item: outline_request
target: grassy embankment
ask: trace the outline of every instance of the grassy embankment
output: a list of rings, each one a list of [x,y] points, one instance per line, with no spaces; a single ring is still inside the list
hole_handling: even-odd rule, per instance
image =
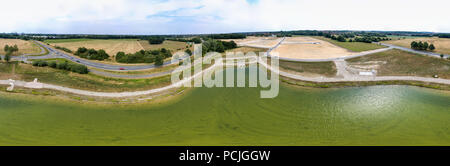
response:
[[[349,64],[360,64],[365,62],[376,61],[387,62],[385,63],[379,63],[380,67],[377,71],[377,75],[382,76],[411,76],[432,77],[437,74],[441,78],[450,79],[450,61],[445,59],[435,58],[417,54],[415,54],[395,49],[387,51],[373,54],[356,58],[348,59]]]
[[[341,42],[327,38],[319,36],[314,36],[314,38],[315,38],[326,41],[338,46],[349,50],[355,52],[359,52],[373,50],[383,48],[385,48],[385,46],[370,43],[358,42]]]
[[[35,77],[41,82],[63,86],[73,88],[95,91],[101,91],[114,92],[127,91],[146,90],[171,84],[170,75],[148,79],[127,79],[109,78],[92,74],[79,74],[63,70],[54,69],[49,67],[35,67],[29,64],[24,64],[16,62],[10,63],[0,63],[0,79],[7,79],[12,78],[17,80],[32,81]]]

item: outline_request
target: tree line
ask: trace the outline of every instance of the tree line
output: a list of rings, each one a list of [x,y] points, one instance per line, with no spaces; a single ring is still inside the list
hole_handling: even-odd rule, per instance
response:
[[[126,54],[123,52],[118,52],[115,57],[116,61],[122,63],[154,63],[158,66],[163,65],[164,59],[171,57],[172,57],[172,55],[171,51],[164,48],[162,48],[158,50],[141,50],[133,54],[129,53],[130,54]]]
[[[202,42],[201,38],[197,37],[195,37],[190,39],[182,38],[168,38],[167,40],[175,41],[184,42],[192,42],[196,44],[200,44]]]
[[[52,68],[64,70],[70,71],[81,74],[87,74],[89,71],[87,67],[85,65],[73,63],[68,63],[68,61],[60,62],[53,61],[49,62],[42,60],[36,60],[38,61],[33,61],[32,65],[35,66],[39,67],[43,67],[48,66]]]
[[[228,41],[230,42],[224,41],[210,39],[202,43],[202,54],[204,55],[209,52],[217,52],[222,53],[229,49],[237,48],[237,44],[233,41]]]
[[[98,50],[98,51],[94,49],[88,49],[84,47],[81,47],[77,49],[77,51],[73,54],[83,58],[93,60],[101,60],[108,59],[109,57],[109,55],[102,49]]]
[[[367,34],[362,36],[357,36],[353,34],[334,35],[330,34],[325,34],[324,37],[329,38],[333,40],[336,40],[340,42],[360,42],[369,43],[383,41],[390,40],[389,38],[376,35],[372,36]],[[349,38],[351,39],[346,39]]]
[[[411,45],[410,43],[412,49],[419,50],[426,50],[424,51],[428,50],[433,51],[435,50],[435,46],[432,44],[427,43],[429,42],[425,42],[419,41],[420,42],[413,41],[412,43],[411,41]]]
[[[56,49],[59,49],[64,51],[68,53],[72,53],[72,50],[69,49],[64,47],[59,46],[55,46]]]

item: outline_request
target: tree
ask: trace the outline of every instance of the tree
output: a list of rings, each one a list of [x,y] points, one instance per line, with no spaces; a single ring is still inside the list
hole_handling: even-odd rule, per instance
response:
[[[7,52],[9,51],[9,45],[5,45],[4,47],[4,51]]]
[[[4,58],[6,62],[9,62],[11,58],[10,55],[11,57],[12,52],[8,51],[5,56]]]
[[[186,49],[185,52],[186,53],[190,56],[192,55],[192,51],[190,49]]]
[[[164,59],[163,55],[156,55],[155,60],[155,64],[156,66],[160,66],[163,65],[164,61]]]
[[[428,42],[424,42],[422,48],[420,49],[424,50],[427,50],[429,46]]]
[[[412,41],[414,42],[410,42],[412,43],[410,44],[412,49],[417,49],[418,47],[418,43],[416,41]]]
[[[337,41],[344,42],[347,40],[342,36],[340,34],[337,38]]]
[[[432,44],[429,45],[429,50],[432,51],[436,50],[435,49],[435,46]]]

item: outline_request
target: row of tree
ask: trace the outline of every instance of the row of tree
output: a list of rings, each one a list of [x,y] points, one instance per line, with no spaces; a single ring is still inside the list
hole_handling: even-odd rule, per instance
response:
[[[186,42],[192,42],[196,44],[200,44],[202,42],[201,38],[197,37],[193,37],[195,38],[185,39],[187,38],[170,38],[166,40],[170,40],[173,41]]]
[[[81,47],[77,49],[77,50],[74,54],[82,58],[93,60],[101,60],[108,59],[109,57],[109,55],[102,49],[98,50],[98,51],[94,49],[88,49],[84,47]]]
[[[11,56],[14,52],[18,52],[19,50],[18,46],[16,45],[12,46],[6,45],[4,46],[4,50],[6,53],[4,59],[5,61],[9,62],[11,58]]]
[[[246,35],[245,34],[241,34],[234,33],[230,34],[217,34],[207,35],[206,38],[217,39],[242,39],[246,38]]]
[[[37,60],[39,61],[35,61],[31,64],[34,66],[43,67],[48,66],[57,69],[65,70],[74,72],[82,74],[86,74],[89,72],[88,68],[84,65],[73,63],[68,63],[67,61],[61,62],[52,61],[48,63],[47,61],[41,60]]]
[[[164,42],[165,38],[161,36],[157,36],[153,37],[150,37],[148,38],[149,44],[162,44]]]
[[[64,47],[59,46],[55,46],[56,49],[59,49],[64,51],[68,53],[72,53],[72,50],[69,49]]]
[[[129,53],[130,54],[126,54],[123,52],[118,52],[115,57],[116,61],[122,63],[155,63],[155,65],[163,65],[164,59],[171,57],[172,57],[172,55],[171,51],[164,48],[157,50],[141,50],[133,54]]]
[[[390,39],[386,37],[372,36],[368,35],[360,36],[354,36],[353,34],[347,35],[337,35],[326,34],[325,37],[342,42],[363,42],[368,43],[377,42],[381,41],[390,40]],[[349,39],[347,41],[347,38],[351,38]]]
[[[410,43],[412,49],[421,50],[428,50],[432,51],[435,50],[435,46],[432,44],[427,43],[429,42],[425,42],[419,41],[420,42],[413,41],[412,43],[411,41],[411,45]]]

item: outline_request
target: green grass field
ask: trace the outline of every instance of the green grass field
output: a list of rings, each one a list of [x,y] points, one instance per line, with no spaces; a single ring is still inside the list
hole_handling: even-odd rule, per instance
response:
[[[401,75],[414,76],[433,77],[433,75],[437,75],[442,78],[450,79],[450,61],[448,60],[438,58],[434,58],[422,55],[415,54],[395,49],[387,51],[378,53],[360,57],[355,58],[346,60],[351,63],[359,63],[373,61],[379,61],[386,62],[386,64],[381,64],[381,65],[377,72],[377,75],[385,75],[396,76]]]
[[[337,71],[334,63],[332,62],[298,62],[286,61],[280,60],[279,63],[279,67],[286,70],[289,70],[301,73],[304,73],[317,74],[331,77],[335,76]]]
[[[315,89],[281,86],[279,96],[273,99],[259,99],[260,88],[196,88],[181,98],[162,103],[120,104],[91,104],[64,100],[57,97],[21,95],[17,94],[0,95],[0,145],[175,145],[179,146],[204,145],[446,145],[450,145],[449,113],[450,103],[450,94],[439,91],[414,87],[400,86],[384,86],[331,89]]]
[[[329,42],[335,45],[349,50],[355,52],[359,52],[373,50],[383,48],[385,48],[385,46],[370,43],[358,42],[341,42],[323,37],[319,36],[314,36],[314,38],[315,38]]]

